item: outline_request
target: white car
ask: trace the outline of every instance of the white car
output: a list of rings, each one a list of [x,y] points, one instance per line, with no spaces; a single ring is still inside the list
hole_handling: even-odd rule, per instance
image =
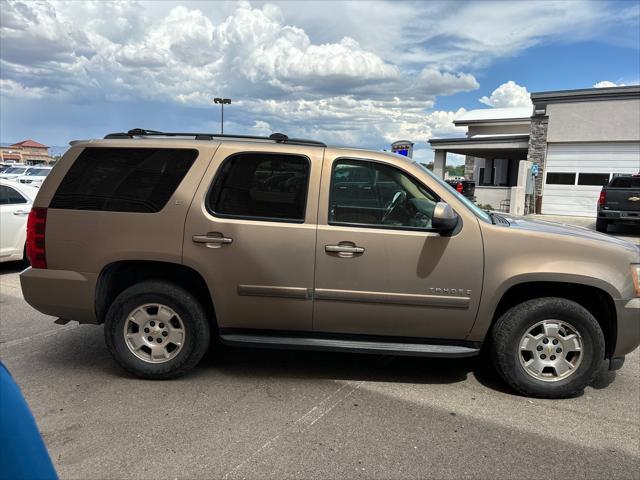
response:
[[[27,219],[38,190],[33,187],[9,181],[0,180],[0,262],[27,260],[25,252],[26,233]]]
[[[21,176],[26,174],[28,170],[33,167],[21,166],[12,166],[3,171],[0,175],[0,179],[9,180],[15,179]]]
[[[25,174],[17,177],[14,181],[35,187],[40,187],[42,183],[46,177],[51,171],[53,167],[32,167],[27,170]]]

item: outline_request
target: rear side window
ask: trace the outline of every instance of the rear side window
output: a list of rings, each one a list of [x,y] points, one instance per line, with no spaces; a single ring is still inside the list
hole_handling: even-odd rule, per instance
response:
[[[303,156],[282,154],[242,153],[228,158],[223,162],[217,175],[208,199],[208,209],[218,216],[278,221],[304,221],[310,166],[309,158]]]
[[[198,154],[197,150],[187,149],[133,148],[87,148],[80,154],[59,186],[50,204],[50,208],[81,210],[151,213],[161,211],[192,165]]]
[[[27,200],[18,192],[14,189],[10,187],[4,185],[0,185],[0,205],[4,205],[21,204],[27,203]]]

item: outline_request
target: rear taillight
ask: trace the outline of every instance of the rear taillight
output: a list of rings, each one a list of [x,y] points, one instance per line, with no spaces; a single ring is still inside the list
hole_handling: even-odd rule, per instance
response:
[[[36,268],[47,269],[46,257],[45,240],[47,208],[32,208],[29,214],[27,224],[27,229],[26,252],[32,267]]]
[[[456,186],[456,190],[460,193],[464,192],[463,191],[463,184],[462,182],[458,182]]]
[[[606,192],[603,188],[603,190],[601,190],[600,195],[598,201],[598,205],[601,206],[605,205],[606,201]]]

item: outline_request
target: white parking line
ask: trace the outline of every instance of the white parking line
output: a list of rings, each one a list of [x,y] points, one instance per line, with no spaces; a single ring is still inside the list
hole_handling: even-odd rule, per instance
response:
[[[287,433],[299,433],[303,432],[313,425],[362,386],[365,382],[365,380],[353,383],[351,382],[346,383],[315,405],[295,421],[292,426],[272,437],[259,448],[249,455],[242,461],[224,475],[223,480],[229,479],[231,475],[244,466],[263,451],[277,442],[281,437]],[[337,397],[328,407],[324,404]],[[304,425],[301,429],[294,428],[299,425]]]
[[[23,344],[37,339],[50,337],[58,334],[64,332],[78,328],[81,324],[71,324],[73,325],[62,326],[56,329],[38,333],[30,336],[17,339],[5,342],[0,342],[0,348],[3,349],[21,345]]]

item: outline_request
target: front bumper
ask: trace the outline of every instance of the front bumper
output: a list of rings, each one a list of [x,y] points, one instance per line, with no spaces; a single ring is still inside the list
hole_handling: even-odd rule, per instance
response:
[[[630,353],[637,348],[640,343],[640,297],[627,300],[616,300],[615,304],[617,315],[617,334],[615,350],[612,357],[619,357]]]
[[[20,280],[24,299],[35,309],[45,314],[71,320],[75,320],[81,323],[97,323],[95,311],[95,289],[97,278],[95,274],[61,270],[41,269],[36,269],[29,267],[20,274]]]

